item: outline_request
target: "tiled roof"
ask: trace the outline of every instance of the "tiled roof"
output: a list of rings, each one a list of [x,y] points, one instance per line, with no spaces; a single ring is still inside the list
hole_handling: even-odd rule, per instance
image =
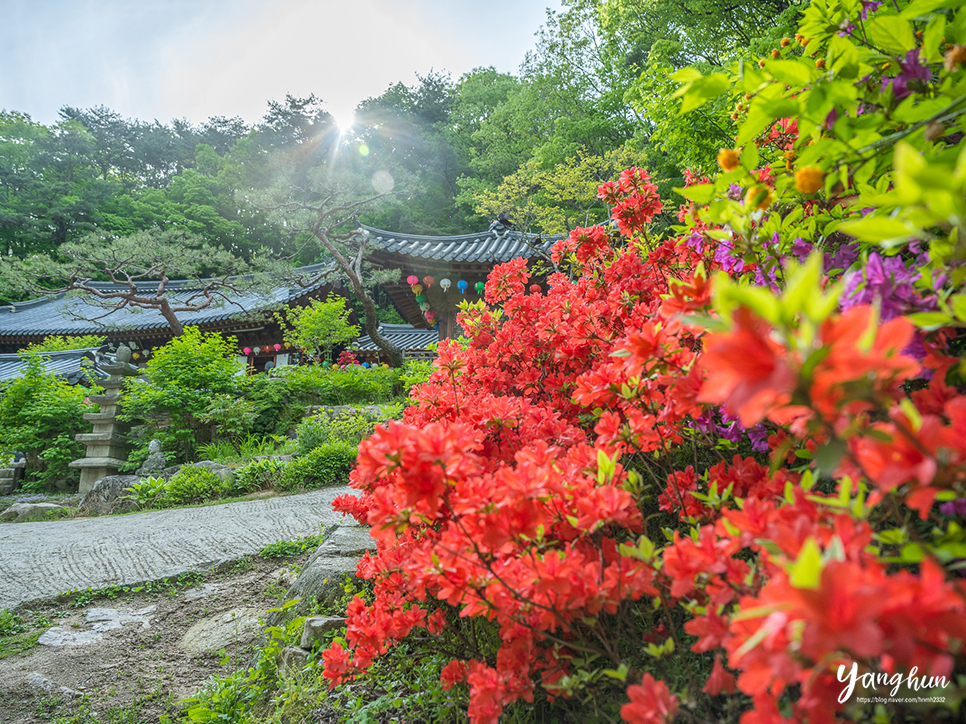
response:
[[[69,335],[102,334],[113,331],[136,331],[164,329],[169,326],[158,310],[126,307],[96,321],[89,321],[106,313],[105,309],[92,303],[83,293],[76,292],[22,302],[0,307],[0,338],[17,335]],[[260,291],[255,290],[238,294],[230,302],[214,303],[208,308],[193,312],[178,312],[176,316],[185,325],[197,325],[219,322],[256,310],[293,301],[321,288],[324,284],[316,284],[308,287],[293,287],[281,286]],[[174,299],[185,298],[203,285],[204,280],[175,280],[168,283],[167,292]],[[294,270],[300,275],[309,276],[322,270],[322,265],[315,265]],[[90,285],[104,290],[121,289],[120,285],[103,282],[94,282]],[[157,288],[157,282],[143,284],[143,288],[149,293]]]
[[[62,376],[71,384],[75,384],[80,381],[83,375],[82,369],[86,370],[97,379],[106,379],[109,375],[100,369],[98,362],[97,349],[80,349],[57,352],[44,353],[44,364],[47,371]],[[25,364],[24,360],[17,354],[0,354],[0,382],[2,382],[20,377]]]
[[[424,350],[431,344],[438,342],[438,332],[433,329],[419,329],[411,325],[397,324],[380,324],[380,330],[383,335],[398,346],[404,352]],[[382,351],[368,335],[357,338],[352,344],[353,348],[362,351]]]
[[[397,233],[360,225],[365,231],[369,232],[371,240],[388,252],[430,260],[451,262],[490,263],[503,263],[519,257],[529,258],[536,253],[534,246],[549,253],[550,249],[559,236],[546,239],[530,236],[531,244],[526,243],[524,234],[494,223],[487,232],[457,236],[425,236]]]

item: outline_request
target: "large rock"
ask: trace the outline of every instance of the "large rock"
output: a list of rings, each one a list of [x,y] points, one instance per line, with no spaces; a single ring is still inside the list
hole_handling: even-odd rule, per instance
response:
[[[232,477],[232,470],[228,466],[211,461],[200,461],[190,466],[191,467],[208,469],[220,477],[225,482],[229,481]]]
[[[273,612],[267,616],[267,625],[280,625],[297,617],[309,615],[315,603],[323,607],[330,606],[345,595],[344,582],[346,574],[355,579],[357,561],[365,550],[375,550],[375,541],[369,536],[367,527],[347,525],[332,525],[324,529],[323,541],[306,562],[298,578],[286,593],[285,600],[299,599],[298,603],[282,612]]]
[[[198,622],[187,630],[181,640],[181,646],[190,652],[198,654],[215,653],[222,649],[231,649],[236,646],[248,646],[261,632],[258,609],[242,607],[224,612]]]
[[[64,506],[51,503],[19,503],[12,505],[0,514],[0,521],[26,522],[40,520],[46,520],[48,512],[60,510],[65,510]]]
[[[300,644],[301,649],[311,650],[315,641],[319,640],[326,632],[343,628],[346,624],[346,618],[339,616],[317,616],[306,618],[303,625],[303,632]]]
[[[120,499],[129,494],[125,489],[140,481],[140,475],[109,475],[98,480],[83,499],[80,506],[82,510],[104,514],[136,509],[136,505],[133,501]]]

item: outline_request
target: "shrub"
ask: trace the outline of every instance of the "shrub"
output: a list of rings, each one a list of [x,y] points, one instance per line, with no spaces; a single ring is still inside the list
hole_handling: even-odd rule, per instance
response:
[[[267,458],[260,460],[254,461],[243,467],[234,471],[231,486],[232,492],[236,494],[251,493],[261,490],[275,487],[283,474],[286,465],[277,459]]]
[[[96,411],[96,407],[87,401],[89,390],[79,385],[73,386],[57,375],[45,370],[43,354],[35,353],[22,353],[23,371],[20,377],[5,384],[0,389],[0,449],[19,451],[26,455],[27,464],[23,486],[24,492],[37,492],[62,478],[75,479],[79,473],[68,468],[69,463],[84,456],[84,447],[74,439],[76,434],[90,431],[90,424],[83,419],[83,413]]]
[[[333,442],[324,444],[310,451],[286,466],[280,480],[276,484],[276,489],[282,491],[306,490],[345,484],[356,460],[357,447],[346,443]]]
[[[344,297],[331,293],[325,302],[313,298],[307,307],[289,307],[274,315],[284,331],[284,339],[296,348],[304,350],[317,358],[324,357],[330,360],[332,348],[348,342],[359,334],[359,328],[348,322],[349,311],[345,307],[346,301]]]
[[[339,405],[350,404],[369,404],[387,402],[391,400],[398,382],[399,370],[383,367],[366,368],[356,365],[352,365],[343,369],[337,368],[327,368],[315,365],[303,365],[301,366],[284,366],[272,371],[273,376],[287,379],[293,392],[300,400],[310,404]]]
[[[168,483],[164,478],[156,477],[141,478],[143,479],[126,489],[130,494],[122,497],[136,503],[140,509],[148,509],[160,506],[166,495]]]
[[[255,435],[266,436],[275,434],[286,435],[297,424],[304,414],[305,405],[300,403],[288,380],[282,377],[259,374],[249,377],[244,397],[252,406],[252,420],[250,428]]]
[[[63,336],[51,335],[43,339],[42,342],[28,345],[24,350],[30,352],[54,352],[72,350],[97,348],[103,345],[106,341],[106,337],[97,335]]]
[[[130,458],[136,460],[145,456],[149,439],[160,439],[165,450],[174,454],[176,460],[182,462],[192,460],[198,446],[211,441],[215,426],[212,417],[205,423],[205,413],[218,395],[237,395],[244,379],[238,376],[243,370],[242,363],[235,358],[235,340],[223,338],[215,333],[203,334],[195,327],[187,327],[183,334],[155,351],[144,371],[144,379],[136,379],[127,386],[123,395],[123,419],[142,422],[147,434],[133,436],[139,450]]]
[[[179,505],[202,502],[220,497],[228,490],[231,483],[223,481],[217,474],[205,467],[190,467],[182,467],[170,480],[163,498],[165,504]]]
[[[298,452],[304,454],[324,444],[338,442],[356,446],[374,430],[376,425],[390,419],[398,408],[394,407],[387,411],[371,408],[343,412],[332,418],[328,412],[323,412],[303,420],[296,429]]]

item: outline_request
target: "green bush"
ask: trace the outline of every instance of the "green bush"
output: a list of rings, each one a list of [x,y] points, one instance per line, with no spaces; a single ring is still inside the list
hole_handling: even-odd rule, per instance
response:
[[[24,366],[21,376],[0,387],[0,450],[24,452],[27,459],[23,488],[24,492],[38,492],[61,479],[77,479],[78,472],[67,467],[69,463],[84,456],[84,447],[74,439],[76,434],[90,431],[90,424],[83,419],[83,413],[95,412],[97,408],[86,400],[91,391],[79,385],[73,387],[60,377],[45,370],[43,354],[26,352],[21,354]]]
[[[296,429],[298,454],[305,454],[315,448],[325,444],[341,442],[356,446],[373,432],[375,426],[388,420],[398,410],[394,407],[388,411],[370,408],[344,412],[332,418],[325,412],[303,420]]]
[[[305,404],[300,403],[288,380],[283,377],[264,375],[255,375],[248,378],[245,398],[252,406],[252,415],[251,430],[255,435],[266,436],[275,434],[286,435],[301,419],[305,411]]]
[[[146,456],[146,447],[150,439],[160,439],[164,450],[173,453],[178,462],[192,461],[198,446],[211,441],[216,425],[213,418],[205,419],[212,401],[220,395],[237,395],[243,383],[243,365],[235,357],[236,342],[233,338],[225,339],[216,333],[202,334],[197,328],[187,327],[183,334],[155,351],[144,371],[144,379],[133,380],[125,390],[123,419],[144,424],[140,434],[133,436],[137,450],[129,459],[138,460]]]
[[[269,458],[255,461],[235,471],[232,480],[231,489],[234,494],[245,494],[275,487],[283,475],[285,464],[276,459]]]
[[[131,494],[122,497],[135,502],[140,509],[148,509],[160,506],[166,495],[168,482],[163,478],[157,477],[146,477],[124,490]]]
[[[408,397],[410,391],[413,386],[425,383],[429,378],[434,369],[434,362],[429,360],[409,360],[399,375],[399,382],[402,394]]]
[[[169,481],[163,500],[165,505],[179,505],[202,502],[218,498],[228,491],[230,483],[226,483],[215,473],[204,467],[183,467]]]
[[[357,446],[339,442],[333,442],[317,447],[286,466],[281,478],[276,484],[276,489],[282,491],[306,490],[345,484],[357,457]]]
[[[383,367],[366,368],[356,365],[344,368],[327,368],[315,365],[303,365],[301,366],[284,366],[272,371],[273,377],[286,379],[293,393],[302,401],[312,404],[337,405],[348,404],[366,404],[388,402],[393,398],[399,383],[400,370]]]

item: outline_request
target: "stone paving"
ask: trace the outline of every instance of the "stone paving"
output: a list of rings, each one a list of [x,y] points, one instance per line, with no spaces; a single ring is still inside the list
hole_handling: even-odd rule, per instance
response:
[[[260,499],[189,509],[175,509],[89,519],[0,524],[0,608],[11,607],[27,601],[48,597],[65,590],[102,587],[112,584],[129,585],[211,567],[219,563],[251,555],[267,544],[318,533],[320,524],[351,522],[330,508],[333,498],[352,491],[345,486],[290,496]]]

